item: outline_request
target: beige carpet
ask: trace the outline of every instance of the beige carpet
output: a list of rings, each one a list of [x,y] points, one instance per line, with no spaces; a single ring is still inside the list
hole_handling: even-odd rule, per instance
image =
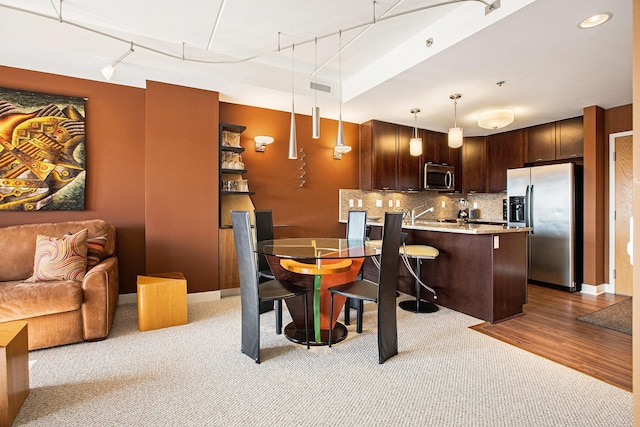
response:
[[[577,318],[579,320],[589,323],[628,334],[628,335],[632,335],[632,298],[627,299],[588,314]]]
[[[190,305],[188,325],[145,332],[137,331],[136,305],[119,306],[111,336],[106,340],[30,352],[32,390],[13,425],[18,426],[334,426],[342,425],[377,426],[632,426],[632,394],[467,328],[481,321],[444,308],[435,313],[418,315],[398,309],[400,353],[382,365],[378,364],[374,305],[366,305],[363,334],[356,334],[351,324],[349,338],[333,347],[316,347],[309,350],[274,334],[274,313],[262,314],[262,362],[259,366],[239,351],[240,335],[239,297],[229,297],[220,301]]]

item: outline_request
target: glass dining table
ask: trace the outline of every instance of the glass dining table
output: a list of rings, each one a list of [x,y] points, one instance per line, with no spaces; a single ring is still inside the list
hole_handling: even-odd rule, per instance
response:
[[[333,323],[332,343],[336,343],[347,337],[347,328],[336,320],[347,298],[334,295],[333,319],[329,319],[330,307],[330,298],[329,287],[355,280],[365,259],[379,254],[379,249],[367,245],[362,241],[337,238],[284,238],[257,242],[256,252],[265,256],[276,279],[291,282],[310,289],[308,305],[309,309],[308,318],[309,325],[305,325],[304,305],[300,298],[292,298],[285,300],[293,322],[285,326],[284,335],[293,342],[305,343],[305,328],[310,327],[310,345],[328,345],[329,322]]]

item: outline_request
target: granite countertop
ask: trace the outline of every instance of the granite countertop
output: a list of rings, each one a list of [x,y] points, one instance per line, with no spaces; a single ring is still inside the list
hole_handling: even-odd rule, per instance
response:
[[[403,229],[454,233],[465,234],[499,234],[519,232],[528,232],[532,228],[524,227],[510,227],[505,225],[501,225],[477,223],[465,223],[461,224],[455,223],[424,220],[417,220],[414,225],[407,224],[403,224]],[[383,222],[379,220],[374,221],[368,220],[366,225],[377,226],[382,226]],[[346,221],[339,221],[345,223]]]

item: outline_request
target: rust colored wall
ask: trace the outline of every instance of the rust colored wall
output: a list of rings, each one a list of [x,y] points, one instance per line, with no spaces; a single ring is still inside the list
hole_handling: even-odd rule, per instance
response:
[[[145,123],[146,139],[145,159],[146,241],[146,273],[179,271],[186,275],[189,293],[215,290],[219,289],[218,278],[218,154],[218,93],[149,81],[147,82]]]
[[[604,128],[606,139],[607,150],[608,148],[608,135],[614,133],[629,131],[633,128],[632,120],[633,114],[632,103],[627,105],[621,106],[605,110],[604,115]]]
[[[117,254],[119,259],[120,281],[120,293],[136,292],[135,275],[144,271],[145,263],[144,238],[144,121],[145,97],[143,89],[134,88],[0,66],[0,85],[10,88],[88,98],[86,105],[86,137],[87,171],[85,198],[85,211],[0,212],[0,226],[29,223],[52,222],[101,218],[117,227]]]
[[[311,139],[311,116],[296,114],[297,144],[298,150],[303,149],[305,154],[306,182],[303,187],[299,187],[300,160],[287,159],[291,113],[227,103],[220,103],[220,122],[247,126],[240,142],[246,149],[243,155],[250,190],[256,192],[252,199],[256,209],[272,209],[275,224],[290,224],[286,229],[275,229],[276,237],[319,236],[343,237],[345,233],[345,226],[338,223],[339,213],[339,188],[358,188],[359,125],[344,122],[345,141],[353,148],[350,153],[343,155],[342,160],[333,160],[333,153],[337,132],[337,121],[322,118],[321,123],[321,138],[317,140]],[[271,135],[276,141],[267,147],[265,152],[256,152],[253,138],[257,135]]]
[[[604,166],[607,155],[605,151],[604,134],[604,110],[600,107],[592,106],[584,109],[584,246],[584,254],[583,283],[595,286],[604,283],[604,219],[606,202],[604,198],[604,185],[606,178],[604,174]]]

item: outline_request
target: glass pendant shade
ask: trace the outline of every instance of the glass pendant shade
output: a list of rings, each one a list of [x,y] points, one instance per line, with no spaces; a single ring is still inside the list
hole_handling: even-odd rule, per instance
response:
[[[297,146],[296,131],[295,114],[293,104],[292,105],[291,121],[290,130],[289,148],[288,155],[288,159],[297,159]]]
[[[409,151],[410,155],[415,157],[422,155],[422,138],[418,137],[417,122],[417,113],[421,111],[419,108],[413,108],[410,113],[414,114],[414,134],[410,141]]]
[[[457,100],[460,99],[462,95],[457,93],[450,95],[450,99],[454,100],[454,128],[449,128],[448,135],[448,146],[451,148],[460,148],[463,144],[463,129],[457,126]]]
[[[347,153],[351,151],[351,147],[345,144],[344,132],[342,118],[340,114],[338,125],[338,131],[336,145],[334,148],[334,152],[341,154]]]
[[[319,139],[320,137],[320,111],[319,107],[316,106],[312,108],[312,138],[315,139]]]
[[[292,105],[291,114],[290,135],[289,142],[288,159],[297,159],[297,146],[296,129],[295,118],[294,83],[295,79],[294,68],[294,61],[295,43],[292,47],[292,64],[291,87]]]
[[[351,151],[351,147],[345,144],[345,140],[344,133],[341,110],[342,110],[342,82],[341,51],[342,47],[341,38],[341,30],[339,33],[339,69],[340,91],[339,121],[338,126],[336,144],[334,148],[334,159],[338,160],[342,158],[342,155]]]
[[[415,138],[415,137],[410,139],[410,147],[409,151],[411,156],[418,156],[422,155],[422,138]]]
[[[448,146],[451,148],[460,148],[463,144],[463,129],[459,127],[449,128],[448,137]]]

